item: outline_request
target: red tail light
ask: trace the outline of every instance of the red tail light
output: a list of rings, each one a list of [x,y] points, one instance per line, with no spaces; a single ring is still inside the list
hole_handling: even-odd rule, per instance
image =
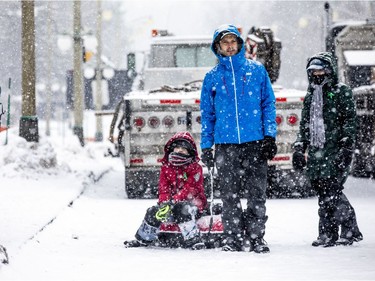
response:
[[[278,114],[277,116],[276,114],[276,121],[277,125],[280,125],[282,123],[283,119],[283,117],[282,116]]]
[[[136,117],[133,120],[133,125],[138,129],[140,129],[144,127],[145,125],[145,119],[142,117],[138,117],[140,116]]]
[[[166,128],[171,128],[174,124],[174,120],[172,116],[167,116],[163,118],[162,123]]]
[[[293,126],[297,125],[298,121],[298,116],[295,114],[290,114],[287,119],[288,124],[292,126]]]
[[[157,34],[159,34],[157,29],[152,29],[151,31],[152,37],[155,37],[159,35]]]

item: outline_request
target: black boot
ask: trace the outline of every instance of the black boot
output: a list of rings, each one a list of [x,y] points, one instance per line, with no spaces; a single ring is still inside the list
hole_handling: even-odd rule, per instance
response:
[[[257,239],[252,239],[250,240],[250,244],[251,246],[250,251],[254,251],[256,253],[269,253],[270,251],[269,247],[267,246],[267,242],[262,238],[255,238]]]
[[[200,235],[198,235],[194,237],[184,241],[184,248],[190,248],[192,250],[201,250],[206,248],[205,244],[201,238]]]
[[[150,245],[150,243],[147,243],[141,240],[138,240],[134,239],[136,240],[130,240],[124,241],[124,244],[125,248],[142,247],[146,247]]]
[[[342,235],[342,237],[341,237],[336,241],[336,245],[348,246],[353,244],[355,242],[359,242],[363,240],[363,236],[361,232],[359,232],[351,236],[351,233],[345,234],[347,235]]]
[[[312,246],[315,247],[331,247],[336,245],[336,240],[333,239],[328,237],[322,238],[324,237],[318,237],[317,239],[312,242]]]
[[[232,237],[226,237],[222,242],[222,251],[242,251],[242,239],[243,238],[239,239]]]

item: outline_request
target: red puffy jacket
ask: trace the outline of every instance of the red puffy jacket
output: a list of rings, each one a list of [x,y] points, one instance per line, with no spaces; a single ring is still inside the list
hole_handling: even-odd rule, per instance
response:
[[[181,132],[174,135],[166,144],[164,148],[164,156],[162,160],[162,165],[160,173],[159,186],[159,203],[166,202],[172,200],[176,202],[183,201],[189,201],[196,205],[201,212],[206,207],[207,201],[204,191],[203,178],[203,170],[200,164],[196,145],[193,138],[189,132]],[[192,163],[181,166],[174,166],[168,162],[168,158],[171,144],[175,141],[183,139],[186,140],[193,146],[195,153]]]

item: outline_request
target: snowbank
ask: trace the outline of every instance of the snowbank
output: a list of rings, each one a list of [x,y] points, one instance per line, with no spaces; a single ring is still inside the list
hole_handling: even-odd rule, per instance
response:
[[[38,143],[29,142],[17,135],[16,129],[9,130],[8,145],[3,145],[4,132],[0,137],[0,192],[1,196],[0,213],[0,243],[13,253],[55,219],[67,206],[72,204],[84,191],[87,185],[100,178],[112,168],[103,160],[97,161],[104,157],[103,153],[104,149],[99,149],[91,144],[81,147],[76,136],[68,135],[63,144],[59,139],[41,135]]]

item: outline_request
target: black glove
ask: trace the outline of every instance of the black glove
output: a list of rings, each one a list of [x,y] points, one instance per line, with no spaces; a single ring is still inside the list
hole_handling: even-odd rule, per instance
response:
[[[354,144],[353,139],[352,139],[348,137],[345,137],[340,140],[339,139],[338,146],[340,148],[353,149]]]
[[[275,138],[269,136],[265,136],[263,141],[262,144],[261,152],[263,157],[266,159],[271,160],[274,158],[277,153],[277,147],[275,142]]]
[[[300,151],[298,150],[294,152],[292,158],[292,163],[294,170],[298,171],[302,171],[306,164],[305,155]]]
[[[341,148],[338,153],[336,158],[336,162],[338,169],[342,172],[346,172],[350,166],[352,161],[353,152],[351,149],[345,148]]]
[[[201,158],[202,162],[206,165],[208,169],[210,169],[214,167],[214,159],[212,149],[203,149],[202,152]]]
[[[301,141],[296,141],[293,145],[294,152],[292,156],[292,165],[294,170],[297,171],[302,171],[303,169],[306,165],[305,152],[307,148],[307,144]]]

